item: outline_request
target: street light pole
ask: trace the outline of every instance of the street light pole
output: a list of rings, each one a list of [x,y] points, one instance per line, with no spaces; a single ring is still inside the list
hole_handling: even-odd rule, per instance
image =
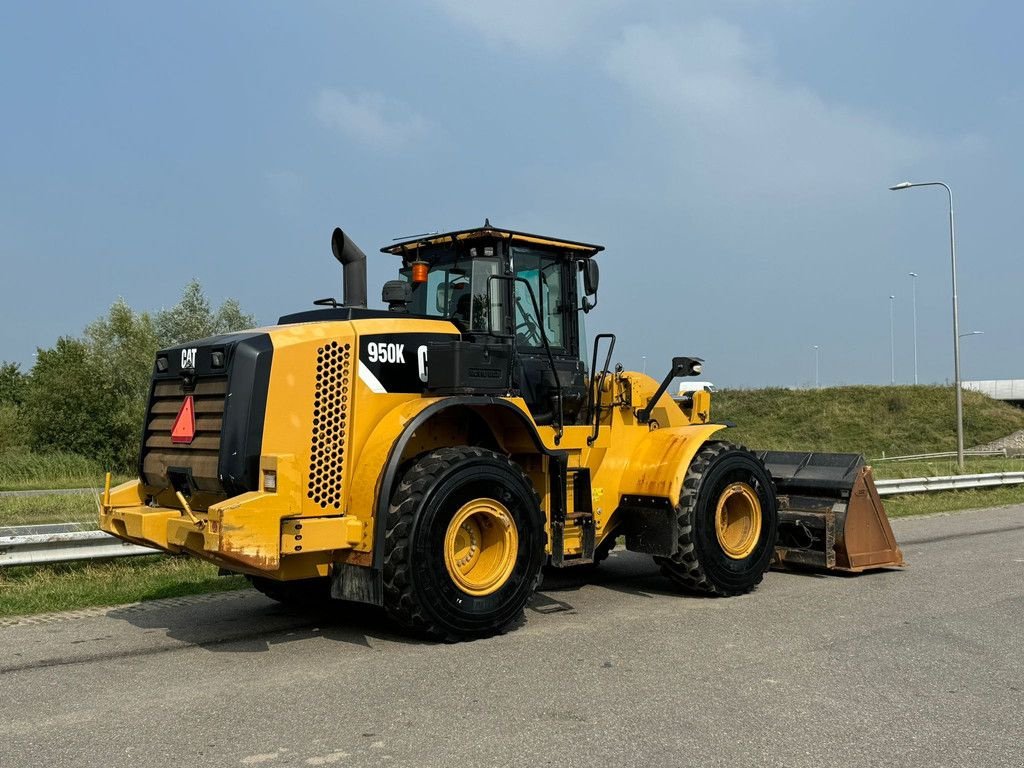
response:
[[[916,284],[918,276],[917,272],[910,272],[909,274],[912,278],[913,333],[914,351],[914,381],[915,385],[919,385],[918,370],[918,338],[917,321],[916,298]]]
[[[890,347],[891,369],[891,376],[890,383],[895,385],[895,367],[894,336],[894,302],[895,298],[894,294],[889,296],[890,304]]]
[[[944,182],[936,181],[919,183],[905,182],[892,186],[890,190],[896,191],[915,187],[934,186],[941,186],[946,190],[948,197],[952,290],[953,324],[955,397],[957,428],[957,464],[960,471],[964,470],[963,425],[963,414],[960,363],[960,340],[958,314],[958,302],[955,233],[953,199],[951,188]]]
[[[819,355],[820,345],[812,345],[815,352],[815,387],[816,389],[820,388],[819,379]]]

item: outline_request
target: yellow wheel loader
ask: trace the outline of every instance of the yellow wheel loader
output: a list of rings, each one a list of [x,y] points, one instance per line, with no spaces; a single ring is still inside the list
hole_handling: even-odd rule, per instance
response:
[[[339,228],[332,236],[332,251],[344,268],[344,300],[319,299],[314,309],[284,316],[272,327],[208,338],[162,350],[156,356],[137,479],[104,492],[100,527],[125,540],[203,558],[230,572],[246,574],[257,588],[278,601],[303,602],[336,599],[380,605],[407,630],[447,639],[480,637],[499,631],[520,616],[545,567],[569,568],[596,563],[623,539],[627,549],[653,556],[670,580],[685,590],[727,597],[754,589],[771,564],[853,571],[903,564],[867,467],[859,455],[757,454],[721,438],[726,425],[712,421],[710,393],[701,388],[674,399],[665,393],[674,379],[701,373],[701,359],[676,356],[662,381],[611,366],[615,335],[599,334],[588,348],[582,320],[597,305],[599,245],[484,227],[405,240],[381,249],[398,263],[399,278],[383,285],[384,309],[367,309],[365,255]]]

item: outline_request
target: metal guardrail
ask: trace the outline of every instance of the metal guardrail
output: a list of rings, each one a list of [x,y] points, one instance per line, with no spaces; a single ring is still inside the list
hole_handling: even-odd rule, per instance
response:
[[[896,479],[876,479],[875,484],[881,496],[918,493],[934,491],[956,490],[982,488],[1019,484],[1024,483],[1024,470],[1015,472],[1002,472],[966,475]]]
[[[154,554],[157,550],[124,542],[102,531],[96,530],[82,530],[81,524],[71,523],[18,526],[0,528],[0,567],[46,564],[78,560]]]
[[[883,456],[879,458],[872,459],[870,463],[875,464],[882,462],[900,462],[923,461],[932,459],[947,458],[952,458],[958,456],[954,450],[948,452],[928,453],[911,455],[895,456]],[[1007,457],[1007,451],[1004,447],[1003,449],[973,449],[964,451],[964,456],[977,457]]]
[[[0,568],[12,566],[46,564],[78,560],[154,554],[159,550],[127,543],[100,530],[86,530],[78,523],[53,524],[0,527]],[[876,479],[875,483],[880,497],[936,491],[969,489],[1024,484],[1024,471],[951,476],[907,478],[903,479]]]

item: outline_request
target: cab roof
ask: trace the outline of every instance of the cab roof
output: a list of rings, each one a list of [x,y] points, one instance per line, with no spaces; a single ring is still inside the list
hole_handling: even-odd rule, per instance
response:
[[[381,248],[381,252],[397,255],[409,255],[424,247],[459,241],[469,241],[487,239],[500,239],[515,243],[524,243],[572,251],[578,256],[591,257],[604,250],[604,246],[526,233],[492,226],[487,221],[483,227],[442,233],[434,233],[404,240]]]

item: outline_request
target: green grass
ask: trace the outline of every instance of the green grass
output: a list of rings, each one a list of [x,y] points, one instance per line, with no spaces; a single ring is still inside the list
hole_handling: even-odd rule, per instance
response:
[[[30,566],[0,569],[0,617],[69,610],[98,606],[110,606],[147,600],[245,588],[248,582],[241,576],[219,577],[216,567],[196,559],[159,556],[145,556],[90,562],[81,562],[47,566]]]
[[[102,489],[106,469],[97,462],[75,454],[59,453],[38,454],[23,450],[0,451],[0,490],[20,490],[58,488],[91,488]],[[114,477],[114,483],[123,481],[126,477],[121,472]]]
[[[78,495],[44,495],[21,497],[0,497],[0,527],[63,522],[75,522],[95,527],[97,520],[97,497],[90,493]]]
[[[769,389],[747,390],[722,390],[712,396],[712,415],[715,420],[733,421],[737,426],[729,432],[729,439],[757,449],[842,452],[861,452],[871,459],[886,455],[907,455],[955,450],[954,390],[950,387],[924,386],[857,386],[807,390]],[[1024,411],[974,392],[966,390],[963,394],[965,441],[967,446],[984,444],[1024,428]]]

